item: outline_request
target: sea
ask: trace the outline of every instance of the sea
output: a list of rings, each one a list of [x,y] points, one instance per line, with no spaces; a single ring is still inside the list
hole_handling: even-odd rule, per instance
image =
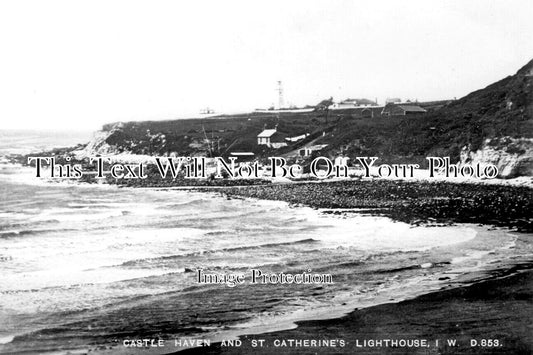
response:
[[[91,138],[91,132],[0,131],[0,318],[0,353],[57,354],[115,351],[125,351],[122,344],[125,339],[208,339],[213,341],[296,327],[296,321],[339,317],[355,309],[412,298],[433,291],[474,282],[486,276],[490,270],[505,268],[531,257],[531,245],[525,237],[505,229],[470,224],[414,226],[386,218],[349,211],[339,214],[303,207],[294,207],[283,202],[227,198],[216,192],[208,193],[180,190],[138,189],[63,181],[50,182],[36,177],[32,169],[11,163],[4,157],[86,142]],[[223,284],[198,283],[197,272],[224,274],[249,273],[253,268],[265,273],[330,274],[333,282],[328,284],[253,284],[249,282],[233,287]]]

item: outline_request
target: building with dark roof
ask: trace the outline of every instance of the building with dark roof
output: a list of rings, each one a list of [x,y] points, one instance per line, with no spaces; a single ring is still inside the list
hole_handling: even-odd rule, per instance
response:
[[[421,107],[417,105],[407,104],[388,104],[383,108],[382,115],[385,116],[401,116],[415,114],[422,114],[428,112]]]

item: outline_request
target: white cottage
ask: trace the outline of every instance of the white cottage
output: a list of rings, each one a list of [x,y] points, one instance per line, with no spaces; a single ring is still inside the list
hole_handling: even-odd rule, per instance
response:
[[[257,137],[257,141],[258,145],[265,145],[271,148],[277,149],[288,145],[285,140],[286,135],[277,131],[277,126],[273,129],[266,129],[261,132]]]
[[[258,145],[265,145],[269,146],[271,144],[271,140],[272,136],[278,131],[275,129],[265,129],[257,136],[258,142],[257,140]]]

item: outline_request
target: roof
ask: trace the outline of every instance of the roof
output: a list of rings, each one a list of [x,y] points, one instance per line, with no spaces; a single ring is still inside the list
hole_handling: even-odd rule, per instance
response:
[[[413,105],[398,105],[400,108],[407,112],[427,112],[427,111],[419,106]]]
[[[349,98],[339,102],[342,104],[346,104],[365,105],[374,105],[377,103],[373,101],[368,99],[363,98],[357,99],[353,99]]]
[[[401,101],[401,99],[399,98],[387,98],[386,101],[386,103],[400,103]]]
[[[306,149],[315,151],[316,150],[320,150],[328,146],[327,144],[320,144],[316,145],[313,145],[305,147],[300,148],[300,150],[302,149]]]
[[[295,142],[304,139],[309,136],[309,133],[305,133],[300,135],[292,137],[286,137],[285,139],[288,141]]]
[[[270,137],[276,133],[278,131],[275,129],[265,129],[256,137],[261,138],[266,138]]]
[[[252,156],[255,154],[252,152],[231,152],[230,155],[237,156]]]

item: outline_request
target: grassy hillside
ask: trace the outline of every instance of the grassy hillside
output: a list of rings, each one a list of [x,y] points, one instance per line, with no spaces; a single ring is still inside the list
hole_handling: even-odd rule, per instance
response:
[[[468,146],[473,150],[478,149],[486,138],[509,136],[514,137],[533,137],[533,60],[515,74],[455,101],[439,105],[422,115],[395,117],[377,117],[366,119],[355,118],[350,110],[323,111],[306,113],[255,113],[199,119],[160,121],[131,122],[120,125],[107,125],[103,128],[113,133],[105,140],[119,151],[129,151],[133,153],[161,155],[175,152],[181,155],[203,154],[226,155],[233,151],[251,151],[260,155],[273,155],[274,151],[256,144],[256,136],[264,127],[273,128],[277,123],[279,131],[291,136],[307,133],[314,134],[308,140],[322,136],[322,131],[327,133],[315,143],[329,145],[322,154],[337,155],[340,151],[350,156],[365,155],[375,155],[388,162],[425,162],[424,158],[429,155],[450,156],[457,160],[462,147]],[[296,147],[292,146],[275,153],[282,153]]]
[[[263,146],[258,146],[256,136],[265,128],[274,128],[277,123],[279,131],[291,136],[314,132],[327,126],[325,117],[319,113],[312,112],[308,113],[283,113],[278,115],[274,113],[254,113],[202,119],[189,119],[162,121],[129,122],[117,127],[116,123],[103,126],[103,130],[113,130],[112,134],[107,138],[106,142],[117,147],[119,151],[129,151],[140,154],[163,154],[173,152],[183,155],[188,155],[200,153],[208,153],[209,145],[206,140],[210,141],[213,155],[226,155],[233,151],[250,151],[260,154],[271,154],[270,150]]]
[[[476,91],[437,110],[421,115],[355,121],[348,119],[342,119],[331,134],[321,141],[330,144],[330,153],[341,149],[349,155],[371,154],[393,161],[407,157],[413,160],[423,161],[427,155],[449,155],[458,160],[460,150],[468,144],[472,150],[477,150],[485,139],[504,136],[533,138],[533,78],[531,74],[533,69],[533,60],[515,74],[501,80],[483,89]]]

